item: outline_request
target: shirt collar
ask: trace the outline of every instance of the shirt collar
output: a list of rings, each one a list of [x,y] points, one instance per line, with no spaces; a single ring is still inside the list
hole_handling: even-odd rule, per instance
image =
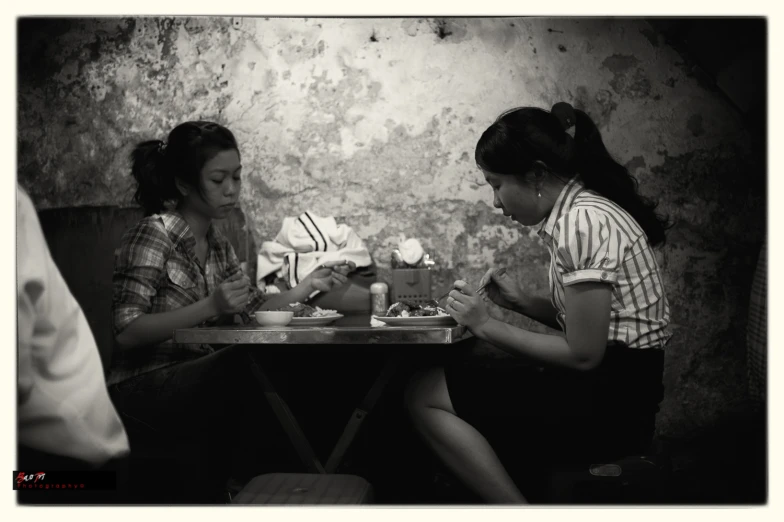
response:
[[[538,228],[537,233],[541,238],[552,237],[557,221],[570,210],[575,198],[585,187],[575,174],[562,189],[549,215]]]
[[[187,221],[183,218],[181,214],[175,210],[167,210],[159,214],[164,226],[172,241],[176,245],[180,242],[187,250],[193,250],[196,244],[194,236]],[[214,224],[210,223],[207,233],[208,244],[213,248],[216,244],[216,239],[215,235]]]

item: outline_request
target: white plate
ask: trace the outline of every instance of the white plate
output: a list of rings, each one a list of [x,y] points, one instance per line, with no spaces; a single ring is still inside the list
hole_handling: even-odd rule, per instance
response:
[[[429,316],[407,317],[383,317],[375,316],[376,319],[385,323],[391,326],[456,326],[457,323],[451,316],[447,315],[445,316]]]
[[[323,326],[331,323],[338,319],[342,318],[344,316],[341,314],[335,314],[333,315],[317,317],[296,317],[292,318],[290,322],[287,326]]]

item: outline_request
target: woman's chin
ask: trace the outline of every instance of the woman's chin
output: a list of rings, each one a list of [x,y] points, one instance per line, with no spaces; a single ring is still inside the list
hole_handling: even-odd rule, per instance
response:
[[[234,207],[235,206],[221,206],[216,208],[215,209],[215,216],[213,216],[217,219],[222,219],[228,217],[229,215],[232,211]]]
[[[522,219],[514,215],[513,215],[509,218],[513,221],[525,227],[531,227],[535,226],[540,222],[535,222],[531,220],[528,220]]]

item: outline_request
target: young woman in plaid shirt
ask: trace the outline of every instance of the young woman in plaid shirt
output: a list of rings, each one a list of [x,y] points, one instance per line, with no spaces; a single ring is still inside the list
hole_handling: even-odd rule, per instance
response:
[[[213,226],[213,220],[227,217],[239,200],[242,167],[238,145],[230,130],[213,122],[197,121],[180,124],[171,131],[166,142],[157,140],[140,143],[131,154],[132,174],[139,185],[134,198],[146,211],[147,216],[125,234],[115,263],[113,309],[116,343],[109,380],[111,396],[125,419],[152,429],[167,437],[186,439],[201,436],[205,439],[197,454],[186,455],[184,460],[195,464],[184,475],[187,502],[211,501],[226,481],[229,472],[246,477],[262,471],[256,460],[271,462],[274,455],[264,455],[254,460],[251,453],[261,446],[262,435],[278,426],[270,415],[266,422],[259,416],[265,404],[237,347],[217,350],[207,345],[183,345],[170,342],[173,330],[230,320],[239,312],[250,314],[259,309],[274,309],[292,302],[304,302],[314,290],[325,292],[345,282],[350,266],[317,270],[296,287],[284,293],[264,295],[244,275],[230,242]],[[232,449],[236,449],[232,468]]]
[[[493,279],[486,294],[478,295],[466,281],[456,281],[445,308],[481,342],[487,342],[531,364],[527,367],[481,368],[466,357],[417,375],[408,391],[408,407],[417,430],[429,446],[464,484],[486,502],[526,503],[521,490],[543,485],[536,473],[554,465],[586,466],[592,462],[647,451],[653,436],[655,415],[662,397],[663,349],[669,339],[669,309],[653,247],[665,241],[666,220],[654,213],[655,205],[638,195],[634,178],[608,154],[597,128],[588,115],[561,102],[550,111],[534,108],[518,108],[505,113],[481,135],[474,157],[493,191],[493,202],[508,218],[537,231],[550,252],[550,299],[528,295],[511,274],[497,275],[496,268],[489,270],[480,283]],[[491,317],[485,299],[563,332],[559,334],[534,333]],[[519,489],[502,463],[521,467]],[[574,125],[574,136],[567,132]]]

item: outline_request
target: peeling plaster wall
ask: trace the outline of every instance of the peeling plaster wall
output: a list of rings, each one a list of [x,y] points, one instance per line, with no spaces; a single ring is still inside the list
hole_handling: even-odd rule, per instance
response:
[[[420,19],[108,18],[22,21],[20,28],[18,143],[19,179],[40,208],[92,205],[130,206],[133,190],[126,161],[133,144],[143,139],[163,138],[175,124],[191,119],[213,119],[233,129],[241,145],[246,180],[241,201],[256,243],[274,237],[283,217],[309,210],[349,223],[366,241],[383,274],[388,274],[390,250],[402,236],[419,238],[438,262],[433,291],[442,290],[458,276],[476,282],[489,265],[509,266],[532,292],[546,293],[547,253],[534,234],[508,221],[492,207],[492,196],[473,163],[473,149],[482,131],[505,109],[521,105],[549,106],[564,99],[589,112],[599,124],[609,149],[638,177],[643,194],[657,198],[676,223],[659,258],[664,271],[676,334],[667,355],[666,396],[659,419],[659,433],[666,437],[687,436],[742,408],[746,397],[744,331],[751,274],[764,232],[764,163],[754,153],[739,117],[721,95],[695,79],[676,53],[642,20],[560,19]]]

